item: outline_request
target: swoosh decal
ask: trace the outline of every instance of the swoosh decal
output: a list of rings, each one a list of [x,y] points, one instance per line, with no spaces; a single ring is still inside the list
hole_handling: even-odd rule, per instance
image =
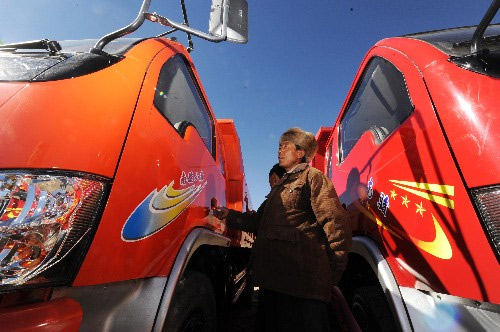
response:
[[[432,213],[431,214],[435,235],[433,241],[424,241],[402,231],[385,224],[379,219],[375,215],[371,210],[364,207],[357,199],[354,203],[357,209],[380,227],[388,231],[393,235],[401,239],[408,239],[420,249],[438,258],[447,260],[452,258],[453,252],[450,242],[440,224]],[[432,194],[431,192],[453,196],[454,194],[454,186],[435,184],[421,183],[405,181],[390,180],[395,187],[449,208],[454,209],[454,200]],[[406,204],[409,200],[402,196],[403,198],[403,206],[409,207],[404,204],[406,199]],[[420,206],[421,210],[420,215],[423,216],[423,206],[421,202]],[[427,190],[429,192],[424,192],[417,189]]]
[[[174,180],[168,186],[164,186],[160,191],[154,190],[147,196],[131,214],[123,226],[121,236],[123,240],[129,242],[141,240],[154,234],[172,222],[193,202],[206,186],[207,181],[197,186],[193,185],[187,188],[179,190],[173,189]]]
[[[405,181],[391,180],[389,180],[390,182],[400,184],[409,187],[431,191],[438,193],[454,196],[454,186],[445,185],[437,184],[421,183]]]
[[[398,185],[398,183],[407,185],[412,187],[441,193],[453,196],[454,190],[453,186],[442,185],[422,183],[411,182],[403,181],[390,180],[394,186],[403,190],[414,194],[425,199],[432,201],[448,208],[454,209],[454,200],[450,199],[429,193],[405,187],[401,185]]]
[[[185,189],[181,190],[177,190],[173,189],[174,180],[169,185],[162,188],[155,196],[152,201],[152,210],[165,210],[170,208],[176,205],[181,203],[187,199],[192,195],[193,191],[196,191],[199,186],[197,188],[193,185]]]
[[[434,223],[435,233],[436,234],[434,240],[430,242],[427,242],[416,238],[410,235],[408,235],[412,242],[418,247],[424,251],[438,258],[443,259],[450,259],[453,255],[452,248],[448,239],[442,228],[432,213],[431,214]]]

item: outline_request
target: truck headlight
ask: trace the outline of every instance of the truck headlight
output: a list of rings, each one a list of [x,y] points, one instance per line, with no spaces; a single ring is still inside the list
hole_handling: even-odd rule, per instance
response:
[[[471,192],[477,207],[481,215],[482,221],[490,239],[496,251],[497,258],[500,260],[500,185],[471,190]]]
[[[107,185],[104,181],[76,176],[70,176],[47,174],[31,174],[23,172],[0,172],[0,292],[15,288],[39,286],[40,284],[53,285],[68,282],[81,262],[89,243],[107,192]]]

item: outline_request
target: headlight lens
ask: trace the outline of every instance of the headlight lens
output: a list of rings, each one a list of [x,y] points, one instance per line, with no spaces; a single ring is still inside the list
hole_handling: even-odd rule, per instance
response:
[[[477,189],[472,190],[472,196],[481,215],[482,220],[493,246],[496,250],[497,258],[500,258],[500,184],[495,186]]]
[[[15,286],[45,283],[53,284],[68,281],[75,267],[81,262],[82,250],[72,250],[80,245],[86,246],[88,242],[102,205],[106,186],[103,181],[87,179],[75,176],[41,175],[12,172],[6,173],[0,172],[0,289],[10,289],[9,285]],[[70,260],[62,262],[67,256],[71,256]],[[75,256],[73,251],[80,251]]]

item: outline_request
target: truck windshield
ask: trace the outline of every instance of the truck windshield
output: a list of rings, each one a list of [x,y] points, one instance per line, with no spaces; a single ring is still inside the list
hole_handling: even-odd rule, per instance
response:
[[[15,56],[8,54],[4,54],[0,53],[0,81],[29,81],[47,69],[64,60],[65,58],[61,56],[44,57],[36,56]]]
[[[69,40],[59,42],[62,48],[60,54],[50,56],[49,52],[42,50],[26,50],[20,49],[13,51],[0,51],[0,81],[30,81],[34,80],[40,75],[49,69],[57,65],[62,65],[64,62],[73,57],[79,58],[78,62],[89,61],[95,61],[96,56],[91,56],[88,52],[96,43],[98,39],[88,39],[84,40]],[[143,39],[138,38],[122,38],[111,42],[105,46],[104,51],[109,54],[121,56],[131,47]],[[64,77],[58,76],[59,79]]]
[[[466,27],[443,30],[407,35],[407,37],[418,39],[427,42],[431,44],[443,52],[451,56],[461,56],[470,55],[471,49],[471,42],[476,26]],[[482,45],[490,50],[490,52],[500,52],[500,24],[495,24],[489,26],[486,30],[483,39]]]
[[[143,39],[141,38],[120,38],[110,42],[104,47],[103,51],[109,54],[116,55],[123,55],[129,48]],[[62,52],[67,53],[83,52],[87,52],[97,43],[98,39],[87,39],[83,40],[66,40],[60,42],[62,48]]]
[[[472,54],[471,47],[473,35],[476,30],[476,26],[470,27],[458,28],[412,35],[407,37],[418,39],[429,43],[450,56],[449,60],[463,69],[496,78],[500,78],[500,24],[490,25],[486,30],[480,44],[481,51],[477,54]]]

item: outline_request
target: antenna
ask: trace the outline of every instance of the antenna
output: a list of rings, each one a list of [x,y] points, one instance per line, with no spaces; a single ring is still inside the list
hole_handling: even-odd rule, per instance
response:
[[[186,9],[185,5],[184,0],[180,0],[183,14],[184,21],[184,25],[189,26],[189,24]],[[190,52],[194,49],[193,40],[192,42],[191,34],[188,32],[186,32],[188,41],[188,46],[187,51]]]

